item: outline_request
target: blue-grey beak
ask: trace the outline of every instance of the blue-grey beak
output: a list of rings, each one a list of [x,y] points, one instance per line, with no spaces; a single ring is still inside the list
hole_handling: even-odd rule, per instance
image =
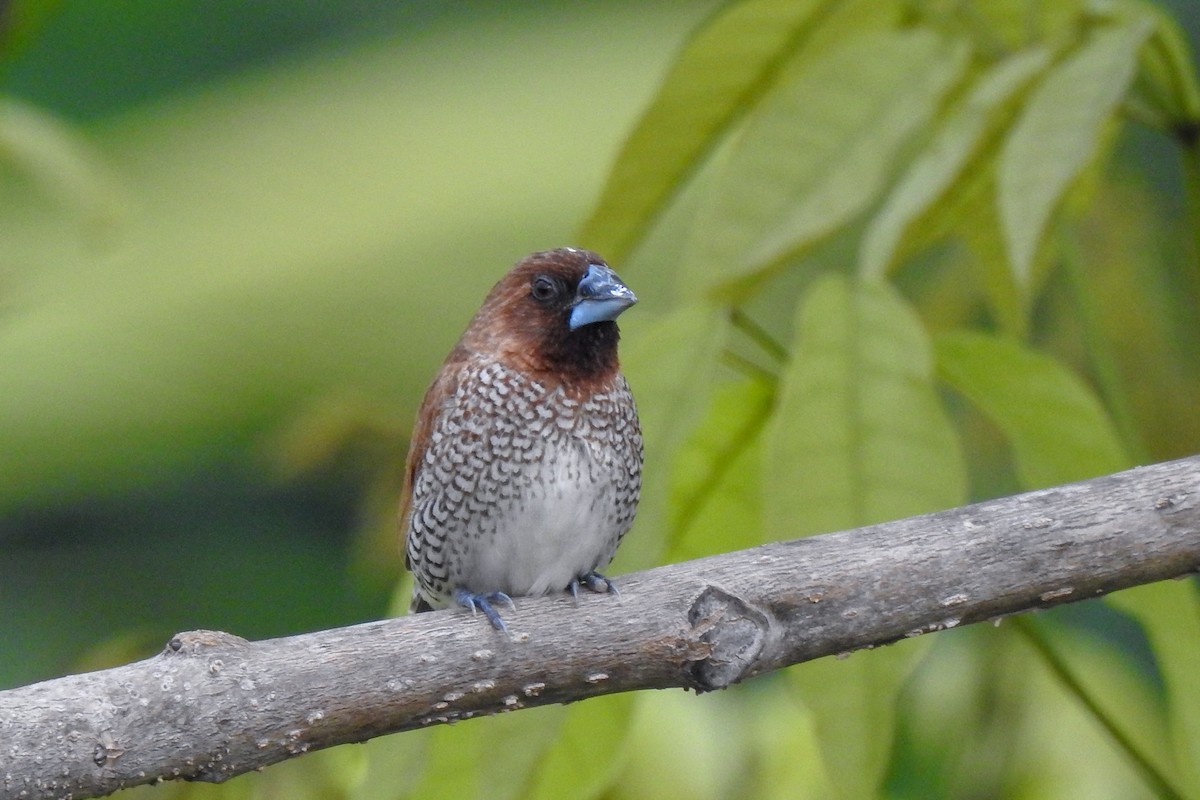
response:
[[[590,264],[586,273],[579,283],[574,304],[570,312],[569,327],[573,330],[597,322],[614,320],[626,309],[637,302],[636,296],[609,267],[599,264]]]

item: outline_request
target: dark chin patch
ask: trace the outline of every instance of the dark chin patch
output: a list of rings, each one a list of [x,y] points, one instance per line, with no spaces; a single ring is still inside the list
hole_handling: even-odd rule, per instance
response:
[[[564,335],[555,335],[543,344],[543,353],[551,370],[556,371],[569,381],[583,381],[607,378],[617,367],[617,347],[620,333],[614,321],[602,321],[583,326]]]

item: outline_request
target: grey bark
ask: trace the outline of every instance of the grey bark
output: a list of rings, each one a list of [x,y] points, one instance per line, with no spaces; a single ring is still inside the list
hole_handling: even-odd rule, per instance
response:
[[[180,633],[158,655],[140,662],[0,692],[0,798],[89,797],[164,779],[219,781],[313,750],[453,720],[637,689],[680,687],[708,691],[800,662],[1200,571],[1200,456],[1077,483],[894,522],[732,552],[628,575],[620,579],[621,595],[525,599],[505,614],[512,633],[506,637],[463,610],[437,612],[258,642],[211,630]]]

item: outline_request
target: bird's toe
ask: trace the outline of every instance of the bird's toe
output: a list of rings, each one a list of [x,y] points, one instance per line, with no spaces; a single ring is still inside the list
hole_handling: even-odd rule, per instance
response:
[[[577,604],[578,601],[578,591],[581,586],[595,593],[610,593],[619,596],[620,593],[612,580],[597,571],[590,571],[572,580],[568,587]]]
[[[516,604],[509,595],[500,591],[496,591],[488,593],[474,593],[464,588],[460,588],[455,591],[455,599],[458,604],[475,612],[482,612],[496,630],[507,633],[508,629],[494,605],[505,604],[516,611]]]

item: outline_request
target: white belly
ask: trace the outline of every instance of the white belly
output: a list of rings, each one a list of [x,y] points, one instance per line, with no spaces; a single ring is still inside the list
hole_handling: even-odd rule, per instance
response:
[[[489,542],[478,538],[466,560],[470,564],[464,582],[472,591],[492,591],[499,589],[513,595],[539,595],[564,589],[576,577],[603,566],[611,556],[617,534],[614,523],[613,487],[609,476],[600,472],[582,442],[575,441],[557,449],[555,456],[538,465],[532,481],[512,506],[499,514],[500,522]]]

